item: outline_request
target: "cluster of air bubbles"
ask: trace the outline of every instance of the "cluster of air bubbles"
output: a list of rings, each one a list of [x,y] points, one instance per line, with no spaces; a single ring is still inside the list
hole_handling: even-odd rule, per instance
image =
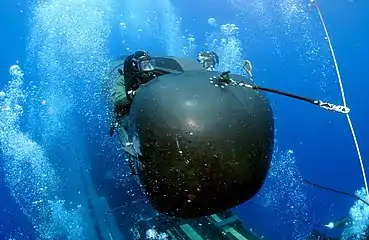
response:
[[[214,27],[217,27],[218,26],[217,22],[215,18],[209,18],[208,20],[208,24]]]
[[[357,200],[351,208],[349,212],[349,214],[351,221],[349,224],[347,224],[342,234],[342,239],[346,240],[347,239],[364,239],[367,233],[367,230],[369,226],[369,206],[365,203],[359,200]],[[361,188],[361,189],[356,191],[356,195],[362,199],[366,199],[367,195],[366,194],[365,188]]]
[[[194,35],[190,34],[189,34],[188,38],[187,38],[189,43],[191,43],[191,44],[195,43],[195,39]]]
[[[120,14],[119,19],[119,28],[121,32],[123,39],[132,39],[136,41],[142,37],[141,33],[149,33],[152,29],[153,15],[155,15],[155,11],[151,11],[142,8],[147,8],[147,6],[142,6],[140,2],[134,1],[129,1],[124,3],[123,9],[125,9],[124,13]],[[139,11],[136,9],[140,9]]]
[[[325,38],[322,30],[314,34],[314,29],[322,29],[318,18],[315,18],[312,22],[312,16],[316,15],[314,11],[316,9],[308,4],[307,4],[297,0],[283,0],[280,5],[281,18],[282,17],[284,30],[285,34],[289,36],[290,41],[292,41],[296,46],[300,59],[307,59],[311,61],[316,61],[320,63],[318,65],[320,73],[324,73],[326,69],[323,69],[328,62],[327,58],[325,59],[321,57],[325,55],[322,51],[322,46],[326,47]],[[315,75],[313,79],[316,79]]]
[[[220,26],[221,33],[225,35],[226,36],[232,36],[238,33],[239,29],[235,24],[225,24]]]
[[[119,25],[121,30],[125,31],[126,29],[127,31],[127,24],[124,22],[120,22]]]
[[[50,107],[57,109],[58,115],[51,116],[43,112],[39,113],[39,124],[45,129],[52,125],[53,129],[46,131],[50,134],[58,135],[63,129],[56,126],[64,126],[68,117],[77,112],[88,122],[92,122],[102,124],[105,120],[97,115],[105,106],[98,109],[96,107],[100,101],[102,87],[101,80],[106,72],[106,68],[108,64],[107,49],[107,42],[110,32],[109,20],[107,15],[110,9],[106,1],[88,0],[73,1],[51,0],[35,5],[31,22],[30,39],[28,51],[29,56],[36,64],[41,81],[37,84],[39,89],[32,98],[42,98],[47,99]],[[35,107],[32,111],[40,112],[39,109]],[[57,107],[52,104],[56,103]]]
[[[331,58],[329,54],[328,48],[322,27],[314,5],[311,1],[291,0],[278,0],[270,2],[265,0],[257,1],[228,0],[237,10],[243,22],[248,23],[252,22],[258,26],[267,37],[271,39],[275,49],[274,54],[280,56],[280,59],[287,58],[286,54],[297,54],[296,58],[301,66],[306,68],[306,62],[311,63],[312,75],[309,79],[319,80],[309,83],[316,84],[323,92],[328,88],[327,83],[327,74],[334,74],[330,66],[332,65]],[[295,50],[292,52],[280,51],[285,48],[291,48]],[[281,32],[288,38],[280,38]]]
[[[163,37],[165,37],[166,51],[167,54],[172,56],[177,55],[183,49],[184,45],[184,43],[180,37],[181,35],[181,22],[182,18],[178,17],[174,12],[173,8],[170,4],[169,1],[165,5],[164,20],[166,27],[162,29],[163,33]]]
[[[14,65],[10,67],[9,71],[10,75],[14,78],[19,78],[23,77],[24,74],[19,65]]]
[[[307,196],[305,190],[305,184],[295,177],[299,175],[299,172],[297,168],[293,150],[289,150],[285,152],[277,151],[273,156],[270,172],[267,180],[257,197],[257,201],[264,206],[271,209],[282,208],[285,215],[280,217],[285,219],[286,223],[293,225],[293,233],[294,239],[301,239],[299,238],[307,234],[300,229],[304,227],[308,228],[305,223],[309,222],[307,212],[308,214]]]
[[[228,2],[232,4],[238,11],[238,15],[242,17],[242,20],[244,20],[248,17],[252,17],[252,19],[256,19],[257,23],[254,23],[257,25],[269,35],[271,34],[270,30],[269,29],[273,23],[273,20],[271,10],[276,8],[278,4],[275,3],[270,1],[261,1],[263,0],[255,1],[233,0],[228,0]]]
[[[68,239],[84,239],[84,227],[85,227],[82,223],[84,222],[83,215],[82,206],[78,205],[75,209],[67,210],[65,204],[65,200],[48,200],[47,202],[49,205],[51,210],[50,213],[50,221],[54,223],[48,230],[49,234],[48,235],[50,239],[55,239],[56,236],[62,237],[68,236]]]
[[[14,65],[9,68],[9,73],[12,79],[9,84],[4,91],[0,91],[0,112],[3,112],[0,121],[0,128],[4,132],[11,127],[15,127],[14,125],[19,119],[23,112],[22,104],[24,103],[26,96],[26,92],[22,89],[23,81],[23,72],[19,65]]]
[[[164,0],[152,1],[154,2],[146,1],[123,1],[124,12],[121,16],[120,22],[124,23],[123,27],[121,26],[123,37],[126,38],[125,46],[127,50],[135,48],[137,44],[139,48],[146,48],[145,44],[152,42],[150,41],[146,41],[149,37],[159,42],[163,46],[165,54],[174,56],[175,54],[177,56],[183,53],[183,49],[186,45],[185,39],[182,38],[183,34],[182,33],[181,26],[182,18],[176,14],[176,12],[170,0]],[[136,40],[142,38],[146,39],[138,44]]]
[[[19,113],[25,100],[25,94],[22,88],[23,84],[23,72],[18,65],[13,65],[9,71],[11,79],[5,90],[6,93],[4,103],[8,106],[7,111],[1,113],[0,124],[0,148],[3,158],[4,179],[9,189],[11,194],[23,212],[28,218],[43,239],[54,239],[60,236],[60,230],[64,229],[65,236],[70,236],[70,229],[65,229],[66,224],[76,220],[74,217],[63,219],[63,224],[58,216],[67,214],[67,210],[62,209],[56,213],[52,213],[55,209],[53,202],[62,189],[59,179],[56,174],[55,170],[47,157],[43,148],[36,142],[31,139],[29,135],[24,133],[19,126],[19,120],[21,116]],[[75,223],[80,226],[79,220]],[[50,218],[53,214],[55,216]]]
[[[145,239],[150,240],[167,240],[169,236],[165,233],[160,233],[154,229],[152,228],[147,230],[145,236],[146,234],[145,238],[146,237]]]
[[[182,51],[184,56],[193,57],[195,53],[197,47],[196,42],[196,40],[193,34],[188,34],[188,36],[183,36],[183,38],[187,40],[187,44],[183,47]]]
[[[67,176],[63,182],[54,187],[48,187],[47,190],[53,189],[63,191],[65,198],[77,203],[87,204],[87,196],[83,194],[77,194],[84,184],[79,177],[83,168],[80,164],[86,160],[86,153],[93,138],[94,144],[102,146],[106,137],[105,130],[108,112],[106,106],[101,100],[101,95],[107,96],[109,91],[106,87],[111,79],[104,78],[108,72],[109,62],[107,44],[110,32],[109,17],[108,13],[109,9],[107,1],[91,0],[75,0],[71,1],[55,0],[49,0],[35,6],[31,23],[31,30],[28,54],[41,80],[36,83],[30,99],[27,124],[32,135],[39,135],[41,140],[37,144],[44,155],[40,156],[34,155],[34,159],[39,157],[43,164],[39,167],[41,171],[52,172],[61,177]],[[56,224],[56,228],[52,228],[46,225],[48,229],[67,228],[67,236],[73,239],[82,239],[82,228],[84,234],[89,234],[88,228],[93,221],[90,214],[86,214],[82,220],[77,212],[64,211],[59,205],[50,206],[45,199],[37,206],[42,210],[48,212],[48,217],[52,214],[54,224]],[[35,227],[42,225],[44,221],[42,213],[36,213],[32,215],[41,219],[33,222]],[[93,137],[87,139],[82,137],[87,128]],[[54,210],[59,206],[59,211],[50,213],[51,206]],[[40,230],[41,238],[48,233]],[[45,157],[46,153],[50,156],[56,156],[49,159]],[[52,164],[59,167],[50,170]],[[25,212],[30,206],[24,205]],[[40,107],[40,99],[45,100]],[[68,223],[73,223],[73,227],[69,227]],[[36,175],[28,174],[36,179]],[[53,239],[60,239],[56,235]],[[57,224],[63,225],[58,228]],[[32,201],[37,202],[39,198]]]
[[[219,32],[215,32],[208,34],[206,38],[207,44],[206,44],[209,51],[213,51],[217,53],[219,57],[219,65],[215,70],[224,71],[230,71],[236,74],[243,74],[242,67],[243,62],[242,55],[242,42],[238,39],[237,35],[239,28],[234,24],[225,24],[220,26]]]

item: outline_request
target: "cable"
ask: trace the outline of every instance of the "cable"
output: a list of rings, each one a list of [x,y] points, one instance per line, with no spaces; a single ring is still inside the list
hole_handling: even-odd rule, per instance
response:
[[[247,84],[241,81],[242,82],[237,82],[230,78],[230,71],[227,71],[222,73],[221,74],[218,78],[214,77],[210,79],[210,83],[215,84],[216,87],[220,85],[223,88],[229,84],[231,84],[235,86],[238,86],[248,88],[253,90],[264,91],[281,95],[285,96],[310,103],[320,107],[327,110],[332,111],[339,113],[348,114],[350,110],[349,108],[345,106],[337,105],[319,100],[316,100],[308,98],[294,94],[278,90],[254,85]],[[250,75],[252,73],[250,72],[246,72]],[[245,69],[245,71],[249,71],[247,70]]]
[[[316,0],[311,0],[311,1],[315,6],[320,19],[322,25],[324,29],[327,41],[329,46],[337,76],[340,88],[342,98],[344,107],[348,106],[347,105],[341,77],[338,65],[333,47],[330,39],[329,34],[322,15],[319,7]],[[367,180],[365,170],[361,153],[359,146],[354,129],[351,119],[349,115],[350,114],[346,114],[347,119],[353,138],[356,149],[360,164],[363,178],[367,196],[368,201],[369,199],[369,192]]]
[[[305,179],[300,176],[296,175],[293,175],[297,178],[310,185],[326,190],[340,194],[345,195],[360,201],[369,206],[369,203],[363,199],[358,196],[355,195],[344,191],[332,189],[332,188],[327,187],[317,184]]]

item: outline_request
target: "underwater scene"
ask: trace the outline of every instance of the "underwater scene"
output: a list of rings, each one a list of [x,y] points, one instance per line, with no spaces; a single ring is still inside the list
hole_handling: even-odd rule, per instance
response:
[[[369,193],[367,179],[369,164],[368,96],[366,92],[369,57],[369,2],[365,0],[131,0],[1,0],[0,5],[1,33],[0,68],[0,240],[315,240],[369,240]]]

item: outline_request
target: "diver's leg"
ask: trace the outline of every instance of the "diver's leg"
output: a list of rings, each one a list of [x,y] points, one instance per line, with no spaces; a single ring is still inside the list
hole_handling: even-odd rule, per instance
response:
[[[115,132],[118,128],[119,126],[119,122],[120,122],[122,118],[129,115],[129,111],[131,104],[131,103],[126,97],[123,101],[116,105],[114,105],[114,109],[112,119],[110,126],[110,136],[113,136]]]
[[[119,121],[118,128],[117,128],[121,142],[123,151],[131,156],[137,156],[137,154],[135,150],[134,149],[132,139],[129,133],[130,122],[129,121],[129,116],[127,115],[122,117],[121,117]]]

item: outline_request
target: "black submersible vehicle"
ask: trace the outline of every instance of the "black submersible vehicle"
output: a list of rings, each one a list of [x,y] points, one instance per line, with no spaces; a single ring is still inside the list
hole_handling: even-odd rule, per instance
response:
[[[274,143],[274,121],[272,109],[264,91],[275,93],[302,100],[332,111],[344,112],[348,109],[318,100],[313,100],[272,89],[260,87],[255,84],[252,77],[252,67],[250,61],[245,61],[244,66],[247,77],[228,72],[208,71],[201,62],[190,58],[180,58],[165,56],[158,56],[144,59],[150,62],[154,76],[152,80],[141,84],[134,91],[126,86],[126,94],[132,96],[129,114],[117,120],[116,130],[118,134],[132,173],[132,177],[136,179],[149,202],[157,212],[152,217],[139,220],[130,229],[132,239],[262,239],[246,227],[231,209],[247,201],[257,194],[265,180],[270,166]],[[113,64],[111,79],[124,78],[126,60],[121,59]],[[107,214],[119,219],[122,208],[112,205],[111,210]]]

